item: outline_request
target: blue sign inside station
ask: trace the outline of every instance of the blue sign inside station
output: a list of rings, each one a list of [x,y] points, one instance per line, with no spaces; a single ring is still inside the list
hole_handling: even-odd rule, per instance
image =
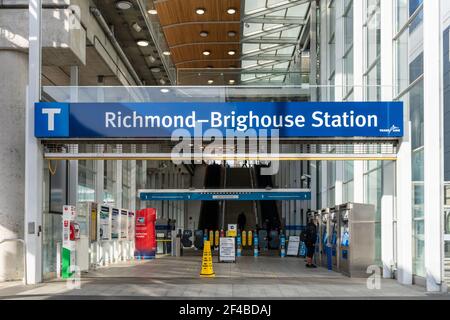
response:
[[[196,200],[205,201],[217,201],[222,200],[245,201],[296,200],[311,200],[311,191],[274,191],[235,192],[223,190],[225,191],[203,192],[182,191],[172,192],[144,191],[140,192],[140,199],[143,201],[198,201]]]
[[[169,138],[174,135],[181,136],[201,137],[221,134],[225,136],[231,134],[248,136],[275,135],[275,131],[280,138],[311,137],[369,137],[392,138],[403,136],[403,102],[251,102],[183,103],[37,103],[35,107],[35,137],[40,138]]]

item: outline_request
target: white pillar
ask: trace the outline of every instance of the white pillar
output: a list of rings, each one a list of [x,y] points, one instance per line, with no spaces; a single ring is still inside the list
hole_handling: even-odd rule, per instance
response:
[[[424,232],[425,242],[425,263],[427,291],[440,291],[443,277],[443,231],[442,227],[443,209],[443,155],[442,151],[443,143],[442,121],[443,117],[442,103],[442,82],[441,73],[443,69],[442,65],[441,24],[441,14],[440,1],[424,1],[423,7],[424,75],[424,105],[426,106],[424,114],[424,216],[425,228]]]
[[[382,180],[383,182],[382,190],[383,188],[383,194],[381,200],[381,256],[383,267],[383,277],[388,278],[392,277],[391,267],[393,266],[395,261],[394,250],[394,230],[393,226],[394,220],[394,209],[395,187],[396,182],[395,179],[395,161],[385,162],[382,172],[383,176]]]
[[[95,183],[95,201],[98,203],[103,203],[104,182],[104,160],[96,160],[95,163],[96,176]]]
[[[395,162],[384,162],[384,166],[382,171],[383,177],[382,179],[383,183],[382,189],[383,193],[381,200],[381,255],[383,266],[383,277],[388,278],[392,277],[391,268],[395,260],[394,253],[394,230],[393,226],[394,212],[395,184],[396,184],[395,175]],[[381,22],[381,58],[382,63],[381,74],[381,97],[383,101],[393,101],[394,88],[393,73],[394,75],[393,56],[394,48],[392,39],[394,32],[394,15],[393,4],[391,0],[381,0],[380,4]]]
[[[78,160],[69,160],[68,163],[68,194],[69,204],[75,206],[77,205],[78,187]],[[70,102],[78,102],[78,96],[79,74],[79,70],[78,66],[70,66],[70,78],[71,92],[70,90],[71,95]],[[75,148],[78,149],[78,147]]]
[[[41,0],[29,0],[29,75],[28,98],[26,112],[26,126],[25,149],[26,158],[25,165],[25,239],[27,247],[27,252],[26,256],[27,264],[27,280],[28,284],[35,284],[42,282],[42,233],[40,230],[42,227],[42,206],[43,174],[43,152],[40,143],[34,136],[34,103],[40,101],[41,80],[41,28],[42,6]]]
[[[130,203],[129,208],[125,208],[134,211],[136,211],[136,205],[138,194],[137,195],[136,184],[137,181],[136,176],[137,178],[136,169],[136,160],[131,160],[130,163],[131,168],[130,171]]]
[[[117,160],[116,163],[116,170],[115,174],[116,174],[115,194],[116,199],[116,203],[115,207],[119,209],[123,208],[122,207],[122,194],[123,190],[122,185],[122,173],[123,169],[122,166],[122,160]]]

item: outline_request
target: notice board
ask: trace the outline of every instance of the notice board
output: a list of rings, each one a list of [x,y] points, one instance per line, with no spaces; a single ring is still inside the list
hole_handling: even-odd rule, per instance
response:
[[[299,251],[300,239],[300,237],[298,236],[289,236],[289,240],[288,244],[287,253],[288,256],[297,256]]]
[[[234,262],[236,261],[236,257],[235,238],[233,237],[222,237],[220,238],[219,249],[219,262]]]

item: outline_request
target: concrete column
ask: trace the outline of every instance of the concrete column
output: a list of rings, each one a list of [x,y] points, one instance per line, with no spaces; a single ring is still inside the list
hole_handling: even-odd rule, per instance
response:
[[[24,238],[24,228],[25,155],[25,122],[26,90],[28,79],[28,56],[24,53],[13,51],[0,51],[0,74],[4,75],[0,80],[0,156],[0,212],[0,239]],[[21,244],[13,243],[5,243],[0,246],[0,281],[21,279],[23,275],[23,253]]]
[[[443,199],[443,112],[442,62],[441,9],[440,1],[424,1],[423,13],[424,69],[424,104],[426,108],[424,115],[424,214],[425,228],[424,233],[425,241],[425,263],[427,291],[434,292],[441,291],[443,275]]]

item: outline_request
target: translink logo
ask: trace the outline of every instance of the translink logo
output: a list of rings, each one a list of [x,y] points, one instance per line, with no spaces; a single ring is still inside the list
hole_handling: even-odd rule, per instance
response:
[[[44,114],[48,116],[48,123],[47,121],[48,127],[48,131],[55,131],[55,115],[59,114],[61,113],[61,109],[57,108],[45,108],[43,109],[42,110],[42,114]]]
[[[393,133],[397,133],[401,132],[401,129],[398,127],[394,125],[393,124],[390,128],[386,129],[380,129],[380,132],[385,133],[391,134]]]
[[[42,137],[69,137],[69,105],[62,103],[54,104],[56,103],[36,103],[35,108],[35,136],[39,138]]]

